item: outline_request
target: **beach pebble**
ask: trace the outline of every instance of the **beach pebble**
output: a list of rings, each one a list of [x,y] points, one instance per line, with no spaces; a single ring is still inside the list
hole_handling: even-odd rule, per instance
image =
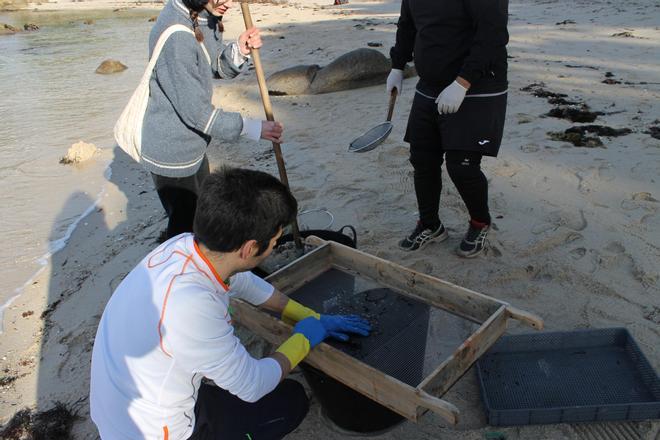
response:
[[[90,159],[96,154],[101,151],[93,144],[80,141],[72,145],[68,150],[66,155],[60,159],[60,164],[75,164],[80,163],[86,161]]]
[[[633,194],[632,199],[637,201],[641,201],[658,202],[658,200],[652,197],[652,194],[648,192],[640,192]]]
[[[127,66],[120,62],[120,61],[109,59],[103,61],[97,68],[95,72],[99,74],[110,74],[120,72],[126,70]]]
[[[0,25],[0,35],[12,35],[18,32],[20,32],[20,29],[14,27],[8,24],[3,23],[1,24]]]

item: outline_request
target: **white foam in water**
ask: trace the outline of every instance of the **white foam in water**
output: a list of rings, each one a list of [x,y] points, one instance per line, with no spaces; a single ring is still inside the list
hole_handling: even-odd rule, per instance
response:
[[[106,184],[98,194],[96,199],[93,204],[88,207],[74,222],[69,225],[63,237],[51,242],[49,245],[50,251],[40,257],[37,261],[42,267],[37,270],[23,285],[15,290],[13,296],[0,307],[0,334],[4,333],[4,312],[24,291],[44,270],[49,261],[55,253],[64,248],[73,233],[81,221],[96,209],[106,192]],[[112,174],[111,166],[109,164],[104,173],[105,179],[109,181]]]

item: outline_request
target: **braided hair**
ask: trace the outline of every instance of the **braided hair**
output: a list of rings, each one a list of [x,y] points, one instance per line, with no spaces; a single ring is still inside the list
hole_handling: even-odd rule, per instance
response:
[[[198,20],[199,14],[205,7],[210,0],[182,0],[184,4],[190,11],[190,17],[192,21],[193,25],[193,30],[196,38],[198,42],[202,42],[204,39],[203,33],[201,31]],[[224,32],[224,26],[222,22],[222,17],[218,17],[217,22],[218,32]]]

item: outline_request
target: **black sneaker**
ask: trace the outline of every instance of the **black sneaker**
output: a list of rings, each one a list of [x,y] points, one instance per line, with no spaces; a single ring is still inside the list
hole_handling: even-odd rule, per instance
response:
[[[399,247],[404,250],[408,251],[412,251],[423,248],[427,244],[432,241],[445,241],[448,237],[448,233],[441,222],[438,227],[434,229],[428,228],[418,221],[416,228],[411,234],[399,242]]]
[[[459,256],[466,258],[472,258],[477,256],[483,252],[488,245],[487,236],[490,226],[478,227],[470,223],[469,228],[465,236],[456,251]]]

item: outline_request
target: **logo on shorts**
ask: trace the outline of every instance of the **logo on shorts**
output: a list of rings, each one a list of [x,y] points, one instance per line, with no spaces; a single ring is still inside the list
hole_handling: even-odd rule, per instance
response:
[[[488,143],[490,143],[490,141],[488,140],[481,140],[483,141],[478,141],[478,144],[482,146]]]

